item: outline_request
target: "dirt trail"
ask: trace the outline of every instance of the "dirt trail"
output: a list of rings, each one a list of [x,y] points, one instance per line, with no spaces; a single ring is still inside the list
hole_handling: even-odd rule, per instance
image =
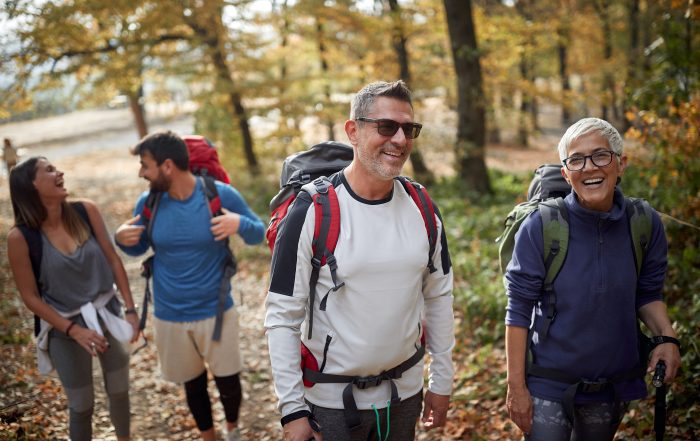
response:
[[[272,385],[266,340],[263,327],[264,305],[269,257],[262,253],[253,253],[256,257],[241,259],[238,273],[234,280],[234,295],[240,312],[241,344],[245,367],[242,373],[244,400],[241,410],[240,422],[244,440],[266,440],[281,439],[275,396]],[[92,198],[100,207],[109,231],[114,231],[118,225],[130,217],[135,200],[146,187],[145,182],[137,178],[138,161],[127,152],[127,146],[84,149],[74,153],[55,150],[55,145],[48,147],[39,140],[28,153],[46,154],[66,175],[66,186],[73,196]],[[197,431],[187,408],[181,387],[160,379],[155,346],[152,342],[131,358],[131,380],[132,432],[134,440],[198,440]],[[556,160],[552,143],[556,141],[553,136],[540,137],[532,149],[524,149],[503,145],[489,145],[487,160],[489,166],[515,171],[533,170],[539,163]],[[97,392],[94,420],[94,438],[100,440],[115,440],[98,368],[94,373]],[[122,255],[136,300],[140,305],[143,294],[143,282],[139,274],[141,259]],[[3,229],[2,233],[3,249],[5,233],[11,224],[11,211],[6,180],[0,181],[0,212]],[[40,127],[30,124],[23,128],[0,127],[1,134],[22,133],[19,138],[32,145],[31,127]],[[210,393],[214,401],[215,427],[222,428],[224,417],[213,382],[210,382]],[[432,159],[427,153],[432,168],[451,162],[444,157]],[[123,138],[132,128],[119,126]],[[65,403],[62,408],[51,409],[56,412],[65,412]],[[430,435],[422,434],[419,439],[433,439]],[[66,432],[64,427],[58,429],[61,434]],[[103,145],[95,137],[97,147]],[[240,304],[241,294],[245,301]],[[59,126],[61,122],[51,121]]]

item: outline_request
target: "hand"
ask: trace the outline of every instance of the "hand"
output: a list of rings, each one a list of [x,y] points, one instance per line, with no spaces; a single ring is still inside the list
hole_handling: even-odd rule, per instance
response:
[[[76,325],[71,328],[69,335],[72,338],[91,355],[95,357],[98,353],[104,353],[109,347],[109,345],[106,338],[95,331],[76,324]]]
[[[136,342],[138,338],[140,333],[139,326],[139,318],[138,313],[134,312],[132,313],[128,313],[124,314],[124,319],[131,325],[133,330],[133,334],[130,342],[132,343]]]
[[[533,405],[531,396],[526,386],[518,387],[508,387],[508,388],[506,403],[510,419],[526,434],[529,434],[532,426],[533,412]]]
[[[664,379],[664,383],[670,383],[677,374],[681,364],[680,352],[678,346],[672,343],[661,343],[652,352],[647,372],[653,374],[656,366],[659,361],[664,361],[666,367],[666,371]]]
[[[440,395],[428,390],[426,393],[424,400],[424,406],[422,418],[422,421],[425,427],[429,429],[444,426],[446,422],[446,416],[449,405],[450,395]]]
[[[230,236],[236,234],[240,225],[240,215],[230,211],[222,207],[223,214],[212,218],[211,223],[212,224],[211,231],[217,241],[223,240]]]
[[[319,441],[323,440],[322,434],[313,430],[310,425],[308,418],[304,417],[286,423],[283,428],[283,441],[308,441],[310,440]]]
[[[140,218],[140,215],[136,215],[118,227],[115,233],[115,239],[117,243],[125,247],[129,247],[137,245],[140,239],[141,235],[145,228],[143,225],[136,225]]]

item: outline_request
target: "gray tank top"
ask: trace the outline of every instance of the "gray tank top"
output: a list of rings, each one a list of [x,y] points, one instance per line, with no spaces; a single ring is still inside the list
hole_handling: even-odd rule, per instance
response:
[[[109,291],[113,288],[114,280],[113,274],[105,256],[93,235],[71,255],[65,255],[55,248],[42,232],[42,255],[40,275],[40,281],[44,289],[44,300],[60,312],[69,312],[79,308],[84,304],[93,300],[101,293]],[[117,300],[115,296],[112,300]]]

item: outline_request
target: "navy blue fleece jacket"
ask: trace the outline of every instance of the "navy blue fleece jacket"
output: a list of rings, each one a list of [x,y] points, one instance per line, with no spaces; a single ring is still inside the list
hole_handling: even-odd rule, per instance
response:
[[[532,351],[537,364],[567,372],[574,376],[593,380],[605,378],[632,368],[638,363],[636,320],[637,309],[650,302],[661,300],[667,264],[667,244],[663,226],[657,213],[653,211],[651,239],[638,278],[628,220],[625,211],[625,199],[620,190],[616,188],[612,210],[605,213],[588,210],[580,205],[573,190],[565,199],[569,215],[570,229],[569,247],[563,267],[554,282],[557,315],[544,341],[538,341],[538,334],[533,336]],[[516,235],[513,256],[505,275],[508,299],[506,322],[508,326],[530,327],[532,319],[536,330],[543,319],[542,312],[547,310],[547,299],[542,297],[542,288],[545,272],[543,253],[542,221],[539,212],[534,212],[523,224]],[[560,402],[567,385],[542,378],[528,377],[527,384],[532,396]],[[643,380],[634,380],[616,386],[620,399],[626,401],[646,397],[646,388]],[[593,402],[610,400],[610,390],[590,394],[578,393],[575,402]]]

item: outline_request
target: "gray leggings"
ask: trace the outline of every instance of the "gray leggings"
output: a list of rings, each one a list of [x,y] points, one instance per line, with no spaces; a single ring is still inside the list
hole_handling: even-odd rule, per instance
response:
[[[49,335],[48,351],[52,362],[55,367],[68,399],[70,440],[75,441],[90,441],[92,437],[92,424],[91,420],[94,404],[94,394],[92,370],[92,357],[76,341],[60,332],[52,330]],[[105,387],[109,402],[110,417],[115,429],[117,438],[130,437],[129,383],[129,356],[123,345],[117,341],[107,331],[106,336],[110,346],[106,352],[98,356],[101,365]]]
[[[387,430],[389,431],[388,441],[406,441],[414,439],[416,422],[420,416],[422,408],[422,392],[419,393],[396,404],[392,404],[389,411],[389,419],[387,423],[387,408],[378,409],[379,419],[374,410],[359,410],[361,422],[359,427],[351,431],[346,426],[344,410],[340,409],[331,409],[313,405],[308,403],[314,416],[321,426],[324,440],[335,441],[381,441],[386,438]],[[380,430],[382,438],[378,438]]]
[[[530,434],[524,437],[526,441],[598,441],[613,440],[621,419],[628,407],[628,403],[618,403],[619,409],[619,417],[618,421],[612,421],[612,415],[613,403],[595,403],[574,405],[574,426],[567,418],[562,403],[545,400],[533,397],[533,422]]]

